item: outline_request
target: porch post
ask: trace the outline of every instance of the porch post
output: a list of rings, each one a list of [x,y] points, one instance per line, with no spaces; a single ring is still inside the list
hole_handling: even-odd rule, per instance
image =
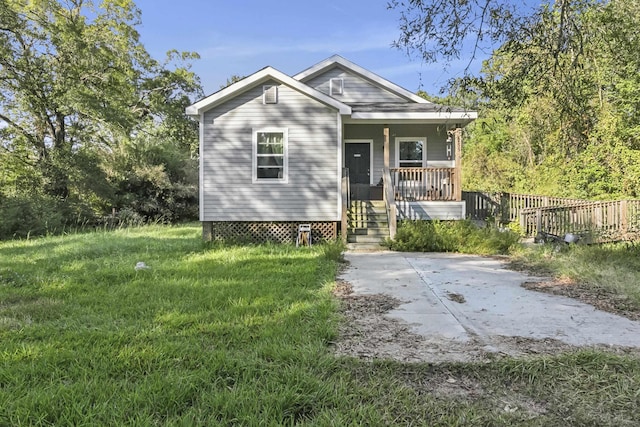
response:
[[[384,139],[384,148],[383,146],[384,153],[383,157],[384,159],[384,168],[389,170],[390,166],[390,153],[389,128],[386,124],[383,129]]]
[[[389,235],[390,239],[394,239],[397,231],[397,217],[396,206],[394,198],[394,190],[392,185],[390,170],[390,152],[389,129],[388,125],[384,125],[383,132],[383,160],[384,164],[383,177],[383,190],[385,205],[387,211],[389,231]]]
[[[455,172],[454,193],[455,201],[462,201],[462,190],[461,185],[462,181],[461,177],[462,171],[461,165],[462,147],[462,128],[456,128],[454,132],[455,156]]]

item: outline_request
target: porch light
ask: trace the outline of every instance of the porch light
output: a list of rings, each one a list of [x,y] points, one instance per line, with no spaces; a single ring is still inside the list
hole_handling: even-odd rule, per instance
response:
[[[453,141],[452,134],[453,136],[453,131],[447,131],[448,136],[446,140],[446,149],[448,160],[451,160],[452,154],[453,145]]]

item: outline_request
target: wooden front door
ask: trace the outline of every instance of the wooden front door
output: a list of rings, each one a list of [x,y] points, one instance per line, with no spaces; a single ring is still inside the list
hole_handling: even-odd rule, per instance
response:
[[[370,143],[361,143],[349,143],[345,144],[345,167],[349,169],[349,176],[351,187],[351,198],[358,200],[366,200],[370,199],[370,167],[371,163],[370,150],[371,150]]]

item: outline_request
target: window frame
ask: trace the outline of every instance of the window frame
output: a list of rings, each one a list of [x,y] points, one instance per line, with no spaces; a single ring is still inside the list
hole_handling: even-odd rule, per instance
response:
[[[252,128],[252,182],[261,184],[268,183],[288,183],[288,128],[276,127],[267,127],[263,128]],[[258,178],[258,157],[268,157],[271,155],[258,154],[258,133],[283,133],[283,149],[282,158],[283,156],[282,174],[282,178]]]
[[[395,137],[395,164],[396,168],[404,168],[415,167],[424,168],[426,167],[427,149],[427,137]],[[406,160],[404,161],[400,159],[400,143],[403,142],[418,142],[416,141],[422,142],[423,149],[422,150],[422,158],[419,165],[417,160]],[[415,162],[417,166],[400,166],[401,162],[403,163],[410,162]]]

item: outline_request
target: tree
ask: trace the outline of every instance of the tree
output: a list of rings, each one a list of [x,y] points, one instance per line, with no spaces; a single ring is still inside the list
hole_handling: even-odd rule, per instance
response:
[[[65,207],[69,216],[93,212],[99,216],[118,199],[119,183],[111,181],[108,164],[113,153],[125,153],[118,146],[144,137],[163,145],[169,144],[187,154],[197,152],[197,124],[185,116],[183,109],[202,93],[197,76],[190,71],[190,61],[197,58],[197,54],[169,51],[164,63],[153,59],[140,42],[136,27],[140,22],[140,12],[131,0],[103,0],[99,6],[90,0],[0,0],[0,152],[3,157],[0,167],[0,192],[9,197],[28,200],[28,195],[37,192],[59,208]]]
[[[98,9],[91,1],[73,0],[27,2],[18,0],[0,0],[0,118],[6,126],[2,143],[4,148],[17,154],[16,145],[28,146],[26,161],[33,162],[48,179],[49,193],[63,199],[69,196],[67,167],[73,164],[72,158],[80,147],[95,146],[109,147],[122,137],[133,134],[146,119],[176,116],[175,109],[184,105],[186,95],[199,91],[198,79],[185,68],[167,69],[168,62],[178,56],[182,59],[191,59],[196,55],[171,53],[167,63],[161,64],[151,58],[140,43],[135,27],[141,14],[131,0],[104,0]]]

